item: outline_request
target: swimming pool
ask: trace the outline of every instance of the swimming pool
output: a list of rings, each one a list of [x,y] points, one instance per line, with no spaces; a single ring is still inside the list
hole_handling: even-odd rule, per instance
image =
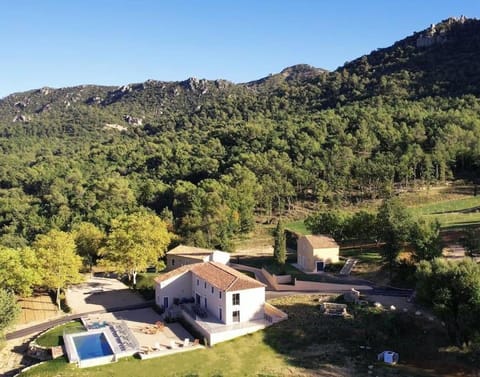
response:
[[[101,333],[95,333],[73,337],[73,342],[75,345],[79,359],[82,360],[90,359],[104,356],[108,356],[113,355],[113,351],[104,333],[100,332]]]

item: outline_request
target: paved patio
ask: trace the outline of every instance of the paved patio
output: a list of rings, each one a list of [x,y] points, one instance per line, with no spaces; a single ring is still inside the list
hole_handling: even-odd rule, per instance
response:
[[[162,321],[161,316],[150,308],[140,309],[130,310],[113,313],[106,313],[91,315],[87,317],[91,320],[89,321],[100,322],[104,321],[108,323],[123,321],[129,328],[138,342],[141,349],[152,349],[160,346],[165,349],[169,348],[173,344],[178,347],[183,344],[185,339],[189,339],[189,343],[195,341],[191,334],[178,323],[173,323],[165,324],[162,330],[156,329],[155,325],[158,321]]]
[[[143,297],[118,280],[113,278],[97,277],[91,277],[89,275],[84,283],[73,286],[66,291],[66,296],[67,302],[73,313],[80,313],[106,310],[118,307],[145,303],[146,301]]]

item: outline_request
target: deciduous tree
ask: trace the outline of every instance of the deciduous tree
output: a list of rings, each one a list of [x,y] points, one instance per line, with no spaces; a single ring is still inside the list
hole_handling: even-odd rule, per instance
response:
[[[32,245],[37,257],[43,286],[56,291],[56,304],[60,310],[60,292],[70,284],[79,283],[82,278],[80,271],[82,264],[81,258],[76,252],[76,245],[72,234],[56,230],[52,230],[44,235],[38,235]]]
[[[112,221],[110,233],[108,234],[105,247],[101,249],[100,254],[103,258],[99,263],[117,272],[126,273],[131,281],[136,285],[136,278],[138,273],[146,270],[149,266],[156,265],[165,252],[172,239],[173,234],[168,231],[167,224],[158,217],[152,214],[145,214],[137,213],[129,215],[121,215]]]
[[[410,234],[412,223],[412,217],[406,208],[398,198],[391,198],[384,201],[379,209],[377,217],[379,239],[384,242],[383,248],[382,249],[384,258],[388,262],[390,274],[390,279],[392,275],[392,269],[404,243]]]
[[[98,253],[100,249],[103,245],[106,237],[105,233],[93,224],[86,222],[81,222],[75,229],[73,233],[78,254],[86,261],[91,268],[95,264],[98,257]]]
[[[0,288],[10,291],[12,291],[21,296],[28,296],[31,294],[33,286],[40,283],[40,275],[38,269],[38,264],[37,259],[33,250],[29,248],[24,248],[18,250],[4,247],[0,247]]]
[[[420,219],[412,224],[410,240],[414,248],[414,253],[416,261],[425,260],[431,260],[440,256],[442,251],[441,247],[440,230],[440,224],[438,220],[430,221]]]
[[[18,304],[15,296],[13,293],[1,288],[0,289],[0,334],[10,325],[14,322],[20,312],[20,308]]]
[[[478,318],[480,318],[480,266],[476,262],[469,258],[458,261],[448,261],[444,259],[438,258],[431,261],[421,261],[416,271],[417,285],[416,290],[418,299],[432,308],[435,312],[445,323],[450,337],[458,346],[467,345],[479,335],[478,324]]]

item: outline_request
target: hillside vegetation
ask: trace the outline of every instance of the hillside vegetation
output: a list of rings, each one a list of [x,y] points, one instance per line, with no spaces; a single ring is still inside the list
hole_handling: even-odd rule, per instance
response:
[[[230,250],[232,236],[252,230],[255,212],[270,217],[288,210],[298,200],[327,204],[357,203],[367,199],[387,197],[399,189],[445,182],[452,178],[477,179],[480,148],[480,21],[463,19],[451,19],[355,60],[331,73],[305,65],[290,67],[278,74],[244,84],[235,84],[221,80],[210,81],[191,78],[182,82],[150,81],[113,88],[92,85],[59,89],[45,88],[10,95],[0,100],[0,148],[4,156],[0,163],[0,243],[11,248],[27,245],[39,234],[54,228],[69,230],[82,221],[88,221],[107,231],[112,219],[123,213],[153,211],[160,215],[185,242]]]

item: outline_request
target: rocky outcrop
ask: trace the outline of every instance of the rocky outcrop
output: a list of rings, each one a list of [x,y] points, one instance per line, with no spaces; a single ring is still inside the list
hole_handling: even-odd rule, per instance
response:
[[[128,130],[128,128],[124,126],[116,124],[112,124],[106,123],[103,128],[106,129],[110,129],[119,131],[123,132]]]
[[[99,96],[94,96],[92,97],[91,97],[86,100],[86,104],[91,105],[100,104],[102,102],[102,98]]]
[[[14,104],[15,107],[21,109],[25,109],[27,107],[27,103],[22,101],[19,101]]]
[[[21,114],[17,114],[13,119],[12,121],[15,123],[16,122],[20,122],[25,123],[29,121],[30,121],[30,117],[26,115]]]
[[[51,109],[51,105],[49,104],[45,104],[45,105],[41,107],[41,108],[36,111],[36,113],[42,113],[47,111]]]
[[[130,115],[126,115],[125,114],[124,119],[128,124],[135,126],[141,126],[143,122],[143,119],[141,118],[134,117]]]

